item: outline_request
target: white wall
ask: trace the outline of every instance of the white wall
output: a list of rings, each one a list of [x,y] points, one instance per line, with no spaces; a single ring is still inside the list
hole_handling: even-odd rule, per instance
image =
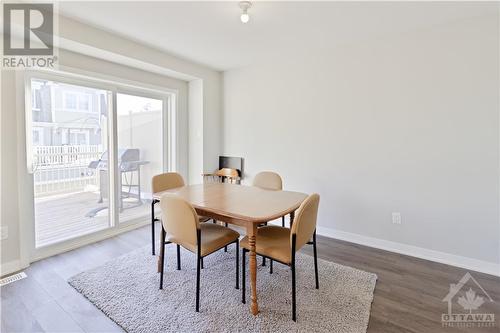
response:
[[[354,45],[332,48],[326,43],[322,49],[299,50],[268,62],[224,73],[224,154],[245,157],[246,183],[260,170],[275,170],[283,176],[285,189],[321,193],[319,224],[323,233],[349,235],[354,239],[368,239],[449,258],[473,262],[473,268],[482,270],[480,265],[489,265],[487,271],[498,268],[499,259],[499,45],[498,14],[448,24],[398,36],[391,36]],[[401,212],[403,225],[392,225],[391,212]]]
[[[8,264],[13,267],[19,264],[20,257],[18,211],[18,170],[17,165],[18,153],[16,147],[17,128],[16,107],[15,71],[1,71],[1,109],[0,113],[1,123],[0,133],[1,137],[1,147],[0,151],[2,167],[1,168],[1,209],[0,221],[2,227],[7,227],[9,238],[5,240],[0,241],[1,261],[2,265]]]
[[[203,150],[203,113],[197,111],[203,108],[203,84],[202,80],[198,79],[189,81],[189,90],[196,93],[190,93],[188,102],[189,110],[189,142],[191,143],[189,149],[189,183],[194,184],[203,182],[201,174],[205,171],[203,163],[204,157]]]

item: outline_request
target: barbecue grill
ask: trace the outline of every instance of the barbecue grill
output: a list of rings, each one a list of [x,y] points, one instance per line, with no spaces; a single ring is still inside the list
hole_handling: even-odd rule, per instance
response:
[[[118,188],[121,190],[119,204],[120,202],[120,211],[142,205],[141,193],[140,172],[142,166],[149,163],[149,161],[140,160],[140,149],[128,148],[126,149],[118,149],[118,172],[120,173],[120,177],[118,177]],[[108,151],[106,151],[102,154],[100,159],[90,162],[88,168],[97,172],[99,172],[99,189],[100,195],[98,203],[102,203],[104,199],[109,198],[108,165]],[[85,215],[88,217],[93,217],[100,211],[107,208],[107,206],[102,206],[92,210]],[[137,198],[136,204],[124,206],[123,198]],[[133,184],[134,174],[137,174],[137,182]],[[132,192],[133,187],[137,189],[136,193]],[[125,192],[123,189],[124,185],[127,189]]]

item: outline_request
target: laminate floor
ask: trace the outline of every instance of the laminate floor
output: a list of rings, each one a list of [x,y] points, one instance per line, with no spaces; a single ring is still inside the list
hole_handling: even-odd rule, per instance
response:
[[[388,333],[395,332],[500,332],[500,278],[471,271],[472,275],[494,301],[485,299],[478,312],[495,314],[496,327],[464,327],[460,328],[442,327],[441,314],[447,312],[447,303],[441,301],[448,294],[451,283],[457,283],[467,271],[462,269],[323,237],[318,237],[318,256],[337,263],[376,273],[378,277],[368,331]],[[130,232],[34,263],[26,271],[28,278],[10,284],[1,288],[1,332],[122,332],[118,326],[65,282],[68,278],[80,272],[100,265],[123,254],[150,243],[150,230],[148,226]],[[311,247],[307,246],[301,251],[311,254]],[[454,307],[460,308],[455,299]]]

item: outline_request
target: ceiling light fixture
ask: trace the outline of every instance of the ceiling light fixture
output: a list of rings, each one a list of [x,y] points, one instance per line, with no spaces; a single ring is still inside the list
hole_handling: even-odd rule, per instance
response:
[[[241,1],[239,2],[239,6],[242,10],[242,13],[240,17],[241,22],[244,23],[245,23],[249,22],[250,18],[249,14],[248,13],[248,9],[251,8],[252,4],[250,1]]]

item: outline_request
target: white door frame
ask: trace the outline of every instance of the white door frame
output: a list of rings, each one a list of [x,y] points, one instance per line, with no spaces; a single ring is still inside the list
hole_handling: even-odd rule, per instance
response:
[[[115,169],[109,171],[110,176],[110,186],[116,190],[110,192],[110,202],[115,203],[110,208],[109,219],[110,227],[106,229],[43,247],[35,248],[33,168],[31,157],[27,149],[32,141],[31,132],[32,116],[31,103],[31,78],[38,78],[110,91],[108,116],[109,130],[109,147],[116,147],[117,140],[116,101],[116,93],[123,93],[163,100],[162,116],[163,120],[163,137],[162,148],[164,155],[163,167],[164,171],[177,170],[178,152],[176,148],[178,140],[177,107],[178,91],[136,82],[132,82],[114,77],[104,77],[99,74],[87,73],[83,75],[78,70],[66,72],[56,71],[27,71],[23,74],[19,73],[16,78],[19,93],[17,97],[23,107],[25,112],[21,112],[18,121],[18,133],[25,133],[19,141],[18,152],[25,152],[24,156],[19,156],[19,165],[27,167],[24,172],[20,172],[19,194],[20,212],[20,232],[21,262],[22,266],[27,266],[31,262],[89,244],[150,223],[150,219],[135,219],[119,223],[118,216],[117,178],[119,174],[117,168],[117,148],[111,149],[110,164]]]

